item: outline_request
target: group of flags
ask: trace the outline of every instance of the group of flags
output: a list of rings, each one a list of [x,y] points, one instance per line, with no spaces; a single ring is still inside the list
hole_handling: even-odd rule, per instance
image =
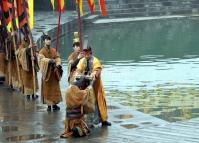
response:
[[[33,18],[34,10],[33,11],[34,1],[32,0],[0,0],[0,19],[1,25],[2,25],[6,26],[8,31],[10,31],[11,27],[13,26],[14,29],[20,29],[24,27],[25,25],[29,25],[30,29],[32,29],[33,28],[34,20]]]
[[[102,16],[106,16],[106,12],[105,1],[103,0],[98,0],[99,5],[101,13],[102,13]],[[94,14],[95,6],[95,0],[87,0],[88,5],[90,9],[91,14]],[[57,0],[57,4],[58,8],[57,7],[58,11],[59,11],[63,13],[64,11],[64,7],[65,3],[64,5],[64,0]],[[83,13],[83,0],[76,0],[77,5],[78,4],[80,10],[80,14],[82,17]],[[51,3],[54,11],[55,8],[55,0],[51,0]]]
[[[106,12],[105,1],[103,0],[98,0],[99,5],[102,16],[106,16]],[[88,5],[90,9],[91,14],[94,14],[95,6],[95,0],[87,0]],[[80,15],[83,15],[83,0],[76,0],[76,2],[79,6],[80,10]]]

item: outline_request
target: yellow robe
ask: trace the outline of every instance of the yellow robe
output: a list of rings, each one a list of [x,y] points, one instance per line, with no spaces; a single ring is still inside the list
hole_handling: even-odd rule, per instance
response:
[[[31,60],[32,59],[28,58],[26,50],[25,42],[23,40],[22,43],[19,48],[18,51],[18,56],[20,67],[20,73],[22,82],[23,90],[24,95],[31,95],[35,92],[34,91],[33,76]],[[36,90],[38,90],[38,83],[36,71],[35,70]]]
[[[95,82],[94,87],[93,85],[94,91],[94,93],[96,97],[96,101],[99,109],[100,115],[102,121],[107,121],[108,116],[107,115],[107,109],[105,97],[105,93],[102,82],[101,77],[98,77]],[[103,68],[102,67],[102,66],[100,62],[97,58],[93,56],[92,72],[96,71]],[[85,66],[86,59],[84,58],[82,58],[79,62],[77,66],[77,72],[79,73],[83,73],[86,67]]]
[[[42,73],[42,81],[41,94],[43,99],[43,103],[48,105],[52,105],[57,104],[61,101],[62,101],[60,86],[59,81],[56,76],[53,70],[54,69],[49,66],[48,65],[50,60],[53,59],[55,60],[57,66],[60,65],[61,65],[61,60],[59,55],[54,48],[47,49],[49,48],[45,47],[41,49],[39,53],[39,66]]]

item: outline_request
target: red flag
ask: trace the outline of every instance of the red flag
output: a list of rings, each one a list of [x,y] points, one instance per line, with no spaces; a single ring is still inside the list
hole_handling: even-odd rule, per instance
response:
[[[102,16],[106,16],[106,9],[104,0],[99,0],[100,9],[102,14]]]
[[[5,19],[6,25],[8,25],[10,21],[9,9],[8,4],[8,0],[2,0],[2,4],[1,7],[2,5],[3,14]]]
[[[95,3],[94,0],[87,0],[91,13],[92,14],[94,14]]]
[[[57,0],[58,4],[58,11],[61,11],[63,14],[64,10],[64,0]]]

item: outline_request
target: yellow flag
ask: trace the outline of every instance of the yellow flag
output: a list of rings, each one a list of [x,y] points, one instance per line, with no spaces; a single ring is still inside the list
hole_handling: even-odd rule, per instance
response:
[[[34,0],[28,0],[28,4],[29,10],[28,8],[29,19],[29,23],[30,29],[33,29],[34,25]]]
[[[51,0],[51,5],[52,3],[53,12],[55,9],[55,5],[54,0]]]
[[[83,14],[83,1],[81,0],[76,0],[77,5],[78,4],[80,11],[80,16],[84,15]]]

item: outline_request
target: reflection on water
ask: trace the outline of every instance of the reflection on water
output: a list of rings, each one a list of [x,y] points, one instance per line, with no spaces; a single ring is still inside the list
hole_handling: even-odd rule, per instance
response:
[[[15,136],[6,138],[7,141],[10,142],[18,142],[30,140],[39,139],[46,137],[46,135],[38,134],[30,134],[32,135],[27,135]]]
[[[89,34],[89,41],[91,46],[94,50],[94,54],[100,59],[101,59],[104,67],[102,75],[105,88],[108,96],[124,105],[129,106],[145,113],[170,121],[186,120],[194,117],[198,117],[199,105],[199,89],[198,91],[199,83],[199,47],[198,49],[199,41],[198,39],[199,35],[199,18],[186,18],[183,19],[144,21],[121,24],[98,25],[94,25],[91,27],[84,27],[84,33]],[[63,60],[63,67],[66,71],[67,67],[66,59],[72,50],[72,33],[70,33],[60,41],[60,49]],[[65,72],[61,83],[61,88],[64,90],[67,86],[67,72]]]

